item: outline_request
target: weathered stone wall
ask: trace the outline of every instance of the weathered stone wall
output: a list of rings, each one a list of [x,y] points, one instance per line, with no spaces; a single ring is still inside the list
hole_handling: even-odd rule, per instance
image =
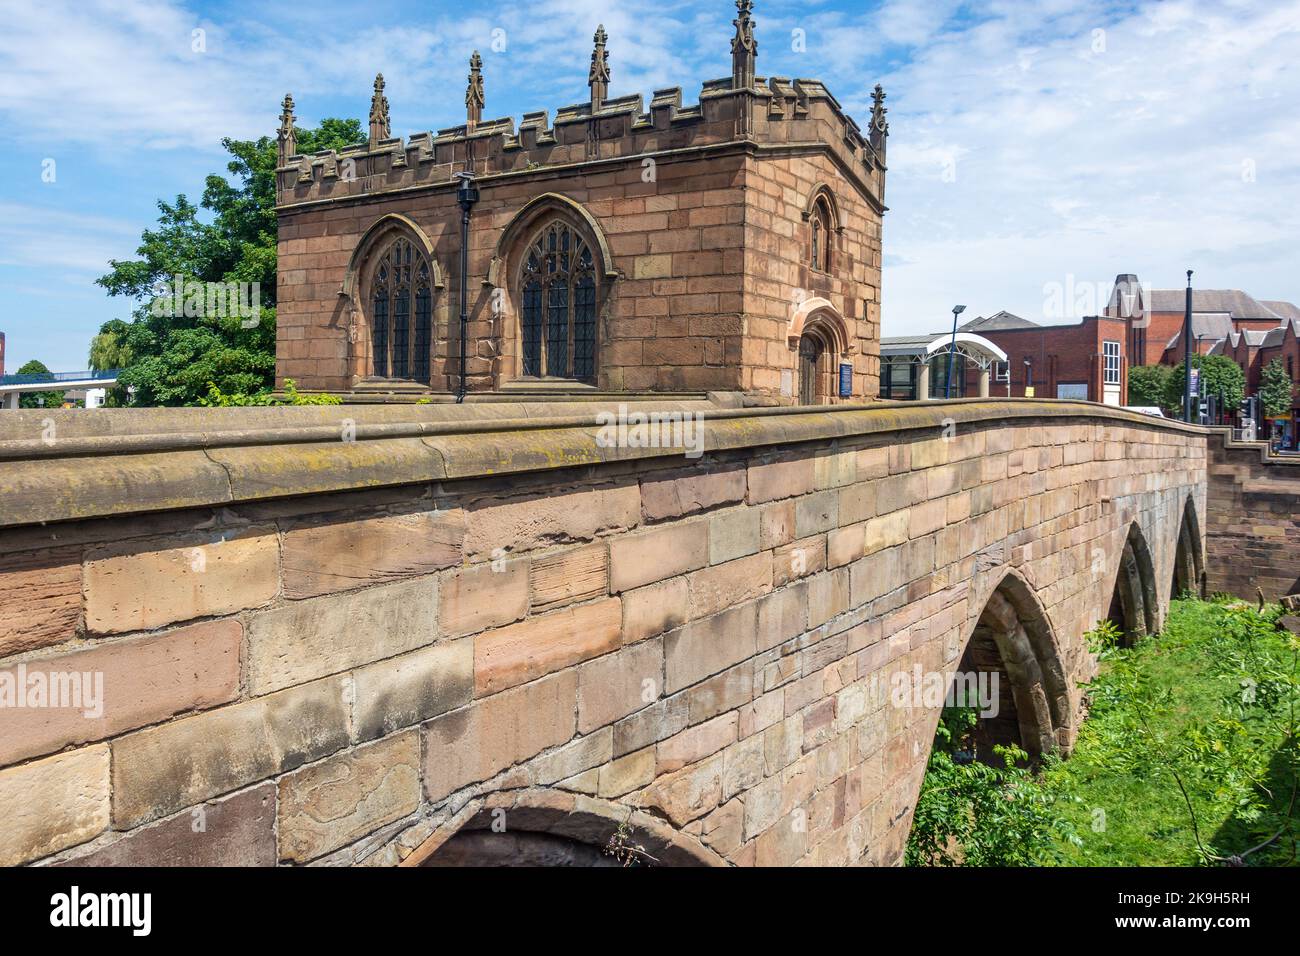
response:
[[[747,163],[744,180],[748,205],[744,221],[746,334],[741,389],[780,396],[782,372],[790,370],[792,354],[788,337],[793,304],[818,299],[829,301],[843,318],[852,352],[839,358],[854,366],[853,396],[876,396],[879,391],[880,288],[882,219],[831,158],[811,149],[801,154],[753,159]],[[837,211],[839,229],[832,240],[830,272],[813,269],[807,254],[809,224],[804,214],[821,186],[828,190]]]
[[[1300,461],[1268,456],[1266,442],[1244,443],[1232,441],[1228,430],[1218,430],[1208,440],[1209,456],[1207,476],[1209,503],[1205,531],[1207,551],[1206,586],[1209,593],[1226,593],[1254,601],[1260,589],[1269,602],[1300,590]]]
[[[521,377],[518,286],[519,252],[542,222],[529,222],[529,202],[557,196],[574,204],[551,209],[605,245],[598,295],[597,388],[616,392],[749,391],[786,404],[797,394],[796,355],[786,337],[801,297],[826,298],[842,316],[852,353],[837,357],[854,364],[853,398],[877,396],[881,227],[885,168],[876,152],[819,82],[774,78],[754,90],[706,89],[699,106],[681,110],[681,91],[664,91],[643,114],[639,97],[626,97],[596,116],[572,111],[548,130],[542,113],[516,131],[510,119],[488,122],[469,135],[461,128],[311,157],[296,157],[279,171],[277,319],[277,383],[292,377],[300,388],[347,392],[362,384],[373,369],[366,273],[369,231],[389,216],[405,217],[426,239],[441,282],[433,291],[432,391],[450,392],[459,384],[460,230],[455,174],[470,167],[478,177],[481,198],[470,220],[466,384],[475,393],[498,389]],[[810,275],[808,210],[817,186],[829,189],[838,213],[831,273]],[[344,162],[356,164],[355,177],[339,176]]]
[[[1204,511],[1205,441],[1202,431],[1084,404],[975,401],[829,410],[712,411],[706,455],[695,462],[670,449],[600,448],[589,417],[489,420],[490,410],[377,409],[346,432],[343,409],[299,410],[272,436],[267,411],[229,410],[206,435],[95,435],[87,429],[132,431],[131,418],[60,419],[66,437],[48,447],[33,416],[17,412],[0,437],[0,477],[13,491],[0,517],[0,672],[103,674],[106,704],[97,717],[67,708],[13,709],[0,723],[0,862],[392,864],[426,861],[451,834],[504,808],[508,832],[542,829],[600,845],[622,819],[660,861],[754,865],[898,861],[939,711],[933,706],[897,706],[888,693],[893,674],[953,670],[991,593],[1011,585],[1025,620],[1064,677],[1050,732],[1067,748],[1077,725],[1078,684],[1093,672],[1081,634],[1108,611],[1123,543],[1135,525],[1150,547],[1163,608],[1185,502]],[[446,415],[478,416],[472,429]]]

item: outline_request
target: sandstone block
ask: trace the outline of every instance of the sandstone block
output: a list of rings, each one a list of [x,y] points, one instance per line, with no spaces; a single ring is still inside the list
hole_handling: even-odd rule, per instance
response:
[[[555,607],[603,596],[608,593],[608,550],[603,542],[533,560],[531,570],[531,605],[534,613]]]
[[[633,483],[620,485],[560,488],[541,494],[516,497],[488,497],[472,502],[466,509],[468,528],[464,551],[470,560],[488,560],[495,551],[517,553],[557,544],[591,540],[601,534],[635,527],[640,522],[641,500],[639,485]]]
[[[279,542],[274,528],[252,528],[194,537],[187,545],[176,545],[172,539],[97,547],[87,550],[85,572],[86,626],[91,633],[108,634],[151,629],[196,618],[228,614],[268,604],[279,591]]]
[[[839,523],[838,515],[839,493],[832,490],[806,495],[796,501],[796,535],[801,538],[825,532],[837,527]]]
[[[418,731],[413,730],[338,754],[316,765],[290,773],[279,781],[278,831],[280,859],[303,863],[346,845],[385,825],[416,811],[420,802],[420,743]]]
[[[362,742],[391,734],[398,729],[420,723],[468,703],[473,698],[473,641],[467,638],[439,644],[360,668],[353,672],[354,693],[353,716],[355,740]]]
[[[622,612],[619,598],[608,599],[527,618],[520,623],[481,634],[474,638],[476,696],[486,696],[614,650],[621,644]]]
[[[684,694],[662,699],[649,707],[619,721],[614,728],[614,752],[617,757],[643,748],[676,733],[688,725],[690,716],[689,701]]]
[[[283,534],[282,551],[285,596],[295,600],[438,571],[461,563],[465,523],[464,514],[458,510],[378,517],[292,527]]]
[[[827,550],[827,538],[823,534],[797,540],[773,551],[773,585],[779,587],[791,581],[817,573],[826,568]]]
[[[685,623],[688,617],[688,586],[685,577],[676,577],[654,584],[624,592],[622,596],[623,606],[623,643],[628,644],[667,632]]]
[[[568,741],[574,733],[576,721],[577,674],[573,671],[565,671],[475,702],[464,708],[437,717],[424,725],[425,741],[424,776],[427,800],[437,802],[464,785],[487,779],[504,769],[534,756],[547,748]]]
[[[813,491],[815,486],[814,462],[810,457],[790,460],[755,464],[748,467],[748,490],[747,501],[752,504],[805,495]]]
[[[437,636],[438,581],[434,578],[425,578],[358,591],[317,597],[253,615],[248,638],[249,693],[260,695],[432,644]]]
[[[627,754],[600,767],[598,779],[598,796],[608,799],[616,798],[647,785],[653,780],[655,772],[655,748],[647,747],[642,750]]]
[[[275,830],[276,802],[276,784],[267,783],[222,799],[202,804],[162,822],[134,830],[115,842],[59,864],[80,867],[188,866],[193,867],[275,866],[277,861]]]
[[[671,737],[658,743],[655,749],[656,776],[674,772],[721,751],[737,740],[738,716],[734,713],[728,713],[686,729]]]
[[[695,618],[705,617],[766,593],[772,589],[772,557],[767,551],[701,570],[688,577],[690,592],[690,617]]]
[[[113,739],[113,823],[117,829],[129,829],[216,796],[304,765],[349,745],[350,681],[335,677],[221,708]]]
[[[0,671],[0,682],[12,682],[15,688],[26,688],[28,698],[37,677],[49,690],[41,706],[5,707],[0,725],[0,765],[90,741],[101,740],[187,711],[206,708],[232,700],[239,694],[241,626],[233,619],[191,625],[168,633],[117,642],[56,657],[29,661],[20,667],[14,666]]]
[[[698,520],[667,525],[653,530],[613,538],[610,543],[610,589],[612,593],[618,593],[707,566],[709,553],[708,522]]]
[[[756,652],[757,604],[750,603],[729,609],[709,618],[693,622],[665,636],[665,691],[670,694],[753,656]]]
[[[648,522],[678,517],[743,500],[746,489],[746,470],[741,466],[735,465],[704,472],[681,474],[664,477],[642,478],[641,489],[643,515]]]
[[[590,770],[596,769],[612,760],[613,731],[609,726],[576,739],[538,758],[533,764],[534,778],[539,785],[545,786]]]
[[[721,798],[723,759],[720,754],[705,761],[656,780],[643,794],[643,806],[659,808],[671,822],[680,827],[716,808]]]
[[[14,866],[90,840],[106,829],[109,822],[109,748],[104,745],[95,745],[0,771],[0,866]]]
[[[6,554],[0,573],[0,658],[62,642],[73,637],[81,614],[82,590],[81,548],[72,546]]]
[[[582,665],[578,669],[578,731],[586,734],[595,728],[610,724],[653,703],[663,694],[663,641],[656,639],[641,642]]]
[[[442,632],[450,636],[462,636],[521,620],[528,612],[530,596],[529,580],[530,570],[528,560],[501,560],[465,567],[447,575],[442,579],[440,596],[439,621]]]

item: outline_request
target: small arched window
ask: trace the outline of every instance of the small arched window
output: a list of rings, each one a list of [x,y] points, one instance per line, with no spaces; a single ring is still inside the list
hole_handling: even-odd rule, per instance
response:
[[[378,259],[373,274],[370,302],[372,307],[371,323],[372,373],[377,378],[410,379],[426,383],[430,382],[430,355],[432,343],[432,286],[429,260],[406,237],[399,237],[385,247]]]
[[[525,250],[520,276],[522,376],[564,378],[594,383],[598,289],[595,261],[589,245],[579,233],[563,221],[556,220],[544,226]]]
[[[818,197],[814,203],[810,218],[811,227],[810,234],[809,264],[816,270],[829,273],[831,269],[831,252],[833,232],[832,219],[828,203],[824,195]]]

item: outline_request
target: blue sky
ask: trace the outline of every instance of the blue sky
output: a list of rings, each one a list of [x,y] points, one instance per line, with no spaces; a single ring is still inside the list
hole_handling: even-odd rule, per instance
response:
[[[958,3],[945,0],[756,0],[759,74],[820,78],[864,125],[873,84],[884,83],[891,111],[883,299],[885,335],[941,330],[953,303],[967,304],[969,317],[1003,309],[1044,321],[1097,310],[1116,273],[1133,272],[1158,287],[1178,286],[1189,267],[1203,288],[1243,288],[1260,298],[1300,300],[1296,212],[1300,205],[1300,0],[1128,3],[1099,0]],[[6,333],[8,370],[35,356],[57,370],[85,368],[87,342],[105,319],[129,316],[131,303],[109,298],[94,283],[111,258],[130,258],[159,198],[201,194],[204,175],[225,168],[220,138],[273,134],[281,96],[293,92],[302,126],[326,116],[366,116],[373,73],[385,72],[395,135],[461,123],[466,59],[475,47],[484,54],[489,118],[557,107],[584,100],[592,31],[602,21],[608,32],[613,96],[679,85],[692,103],[702,80],[728,74],[732,0],[546,0],[460,4],[395,0],[296,3],[178,0],[2,0],[5,30],[0,37],[0,295],[0,329]],[[1069,289],[1067,315],[1053,307]],[[54,182],[42,180],[53,159]]]

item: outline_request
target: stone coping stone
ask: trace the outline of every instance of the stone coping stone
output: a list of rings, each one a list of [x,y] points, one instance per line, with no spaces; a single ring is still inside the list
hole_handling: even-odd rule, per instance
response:
[[[83,410],[62,412],[70,428],[107,429],[120,419],[126,432],[60,436],[56,420],[53,440],[15,436],[42,427],[26,412],[8,412],[0,420],[0,527],[224,505],[286,497],[451,480],[494,477],[640,460],[684,458],[681,447],[623,447],[600,441],[599,412],[615,409],[585,405],[579,414],[560,414],[568,409],[522,403],[517,408],[507,405],[459,406],[456,416],[445,417],[446,406],[350,408]],[[1094,403],[1031,399],[966,399],[946,401],[827,406],[731,409],[703,403],[640,405],[628,411],[704,414],[704,452],[752,449],[965,425],[1064,422],[1123,425],[1203,437],[1207,429]]]

